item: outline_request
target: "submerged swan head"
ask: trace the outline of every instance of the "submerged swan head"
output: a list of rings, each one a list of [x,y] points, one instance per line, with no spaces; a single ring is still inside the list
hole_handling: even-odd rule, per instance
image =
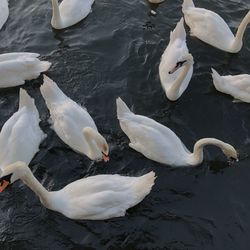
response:
[[[226,157],[230,160],[234,160],[238,161],[238,154],[234,147],[232,145],[225,143],[224,148],[222,148],[222,151]]]
[[[194,61],[193,57],[190,53],[185,55],[184,55],[179,59],[174,67],[167,73],[172,74],[176,71],[183,66],[187,64],[192,65],[193,65]]]
[[[90,154],[95,155],[101,155],[103,160],[106,162],[109,161],[109,147],[106,140],[105,139],[99,132],[90,127],[86,127],[83,129],[83,133],[86,139],[88,140],[89,144],[93,144],[92,143],[94,140],[96,147],[94,148],[100,152],[92,152],[95,150],[90,146],[91,150]]]
[[[25,162],[18,161],[7,166],[0,170],[0,192],[4,191],[9,185],[22,178],[24,178],[27,173],[27,171],[31,171],[30,170]]]

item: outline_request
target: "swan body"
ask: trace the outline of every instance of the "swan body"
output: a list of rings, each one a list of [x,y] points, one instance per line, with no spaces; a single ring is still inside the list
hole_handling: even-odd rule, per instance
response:
[[[232,96],[236,99],[240,100],[244,102],[250,103],[250,75],[246,74],[236,75],[220,76],[213,68],[212,70],[212,76],[214,85],[217,90],[224,93],[228,94]]]
[[[91,7],[94,2],[94,0],[63,0],[59,6],[58,0],[51,0],[52,2],[52,8],[53,12],[51,22],[52,27],[56,29],[63,29],[73,25],[77,23],[86,17],[91,11]]]
[[[34,176],[28,166],[22,162],[16,162],[6,167],[1,174],[1,179],[0,192],[2,192],[7,185],[19,179],[20,179],[39,196],[41,203],[47,208],[61,213],[67,217],[72,219],[101,220],[117,217],[124,216],[127,209],[141,202],[150,192],[154,184],[155,174],[153,171],[139,177],[132,177],[116,175],[98,175],[80,179],[69,184],[60,190],[49,192],[42,186]]]
[[[8,0],[1,0],[0,3],[0,31],[1,29],[7,20],[9,15],[9,13]]]
[[[2,169],[6,166],[17,161],[22,161],[29,164],[33,157],[39,150],[39,146],[41,142],[46,136],[42,131],[39,126],[40,121],[38,112],[34,103],[34,100],[29,96],[25,90],[20,89],[20,94],[19,107],[18,111],[11,116],[5,123],[2,128],[0,134],[0,169]]]
[[[157,4],[164,2],[166,0],[149,0],[150,3]]]
[[[204,42],[209,44],[221,50],[233,53],[237,53],[241,50],[243,42],[242,43],[243,36],[247,26],[250,21],[250,10],[240,24],[238,28],[237,32],[235,36],[234,35],[226,23],[219,15],[212,11],[202,8],[196,8],[192,0],[184,0],[182,8],[186,24],[190,27],[191,31],[191,35],[195,36]]]
[[[175,101],[180,97],[187,87],[189,83],[193,73],[193,57],[189,52],[186,43],[186,33],[184,28],[183,17],[178,23],[176,27],[170,34],[170,41],[161,58],[161,61],[159,65],[159,73],[162,86],[165,91],[166,95],[169,100]]]
[[[173,166],[194,166],[200,164],[203,160],[203,147],[210,144],[214,145],[220,148],[227,157],[237,159],[237,152],[232,146],[217,139],[213,138],[205,138],[196,142],[193,153],[190,152],[173,131],[150,118],[140,115],[136,115],[132,112],[129,109],[123,101],[119,97],[117,100],[117,114],[121,128],[130,140],[129,146],[135,150],[141,153],[146,157],[157,162]]]
[[[108,153],[109,149],[106,141],[98,131],[94,121],[85,108],[82,107],[65,95],[60,89],[55,82],[54,83],[51,79],[44,75],[44,82],[40,89],[43,97],[50,112],[52,122],[52,126],[55,131],[62,141],[71,147],[75,151],[79,153],[87,155],[90,159],[98,161],[102,159],[105,161],[108,161]]]
[[[21,53],[12,53],[0,54],[0,88],[12,87],[25,84],[25,80],[31,80],[36,78],[43,72],[47,71],[51,65],[51,63],[47,61],[41,61],[37,58],[40,54],[23,52]]]

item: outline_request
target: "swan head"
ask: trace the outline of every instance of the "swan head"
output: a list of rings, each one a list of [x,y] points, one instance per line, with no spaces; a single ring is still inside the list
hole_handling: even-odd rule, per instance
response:
[[[93,140],[95,143],[99,152],[98,151],[98,155],[101,155],[102,159],[104,162],[108,162],[109,160],[109,147],[105,138],[97,131],[90,127],[85,127],[83,130],[83,132],[84,136],[90,140]]]
[[[231,145],[226,143],[223,148],[222,151],[229,160],[238,161],[238,154],[234,147]]]
[[[29,169],[26,163],[19,161],[6,166],[0,170],[0,192],[3,192],[9,185],[13,183],[17,180],[22,178],[27,174],[27,170],[29,170]]]
[[[186,64],[193,64],[194,62],[193,56],[189,53],[189,54],[184,55],[178,60],[176,64],[176,65],[167,73],[172,74],[180,68]]]

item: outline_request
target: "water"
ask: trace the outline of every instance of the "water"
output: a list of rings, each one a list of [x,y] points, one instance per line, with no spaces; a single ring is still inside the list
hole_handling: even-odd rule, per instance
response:
[[[50,25],[51,11],[51,4],[49,0],[32,1],[28,0],[10,0],[10,16],[0,35],[0,53],[28,51],[41,53],[41,58],[51,61],[52,65],[48,74],[68,96],[88,108],[100,131],[108,140],[111,150],[111,159],[109,163],[93,163],[85,157],[75,153],[60,141],[47,122],[49,115],[39,90],[43,78],[28,82],[24,87],[34,97],[42,119],[41,127],[49,136],[41,145],[41,150],[29,164],[34,174],[48,190],[56,190],[79,178],[104,173],[116,173],[135,176],[154,170],[158,177],[151,193],[143,202],[128,211],[125,217],[102,221],[74,221],[43,207],[34,193],[19,181],[1,195],[0,211],[0,249],[144,249],[161,248],[178,250],[195,249],[248,249],[250,244],[249,236],[250,226],[250,157],[250,104],[232,103],[232,97],[217,92],[212,85],[210,71],[211,65],[222,74],[232,74],[249,73],[250,55],[250,27],[246,32],[244,38],[245,43],[240,53],[233,55],[218,50],[201,42],[195,38],[188,37],[188,46],[195,59],[194,74],[187,90],[177,102],[168,102],[160,85],[158,73],[158,64],[169,38],[169,34],[181,17],[181,1],[168,0],[156,8],[157,16],[149,16],[150,5],[144,0],[96,0],[92,12],[87,19],[68,29],[60,31],[53,30]],[[152,162],[128,147],[128,140],[119,127],[116,117],[115,98],[121,96],[136,113],[151,117],[173,129],[190,150],[197,139],[204,137],[216,137],[234,145],[240,153],[240,161],[230,166],[220,151],[212,146],[205,149],[205,161],[197,168],[172,168]],[[250,5],[250,0],[201,0],[197,5],[214,10],[222,16],[234,32]],[[0,90],[0,127],[17,110],[19,87]]]

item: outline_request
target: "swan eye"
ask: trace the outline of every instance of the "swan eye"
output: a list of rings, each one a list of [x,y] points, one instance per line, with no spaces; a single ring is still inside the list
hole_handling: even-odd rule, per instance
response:
[[[182,61],[181,61],[177,63],[176,67],[179,68],[177,67],[182,67],[183,65],[186,61],[186,60]]]

